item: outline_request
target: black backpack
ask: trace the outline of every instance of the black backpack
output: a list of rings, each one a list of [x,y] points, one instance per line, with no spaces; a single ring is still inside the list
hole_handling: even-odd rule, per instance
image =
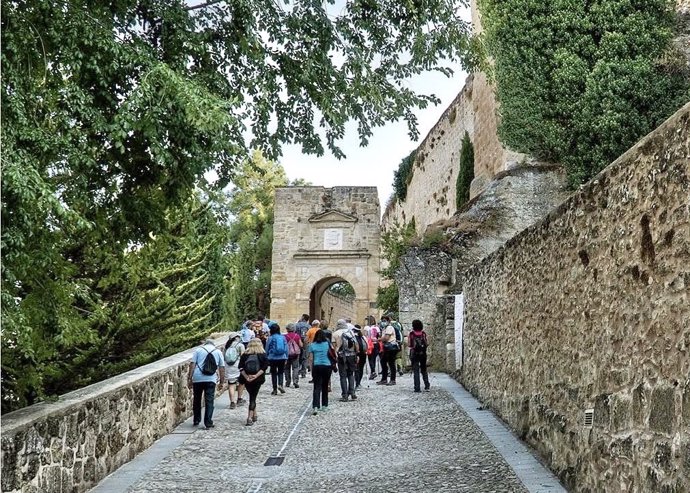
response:
[[[244,372],[248,375],[254,375],[258,373],[260,369],[260,363],[259,358],[257,354],[248,355],[243,368]]]
[[[413,349],[413,353],[419,355],[426,354],[427,348],[426,334],[423,332],[419,336],[415,334],[414,336]]]
[[[344,331],[341,337],[341,346],[339,350],[342,356],[348,356],[356,354],[356,343],[354,334],[350,331]]]
[[[205,347],[203,348],[207,353],[207,354],[202,365],[200,368],[201,372],[205,375],[214,375],[218,369],[218,365],[215,357],[212,350],[210,353]]]

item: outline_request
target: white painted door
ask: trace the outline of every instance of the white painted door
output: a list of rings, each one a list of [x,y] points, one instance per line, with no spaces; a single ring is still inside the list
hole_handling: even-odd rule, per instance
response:
[[[462,293],[455,296],[455,316],[454,320],[455,348],[455,364],[456,370],[460,370],[462,367],[463,336],[464,314],[464,294]]]

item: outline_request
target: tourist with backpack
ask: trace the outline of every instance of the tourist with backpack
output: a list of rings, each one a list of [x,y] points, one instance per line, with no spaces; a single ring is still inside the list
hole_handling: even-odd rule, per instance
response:
[[[285,365],[288,359],[288,346],[286,338],[280,331],[280,326],[274,322],[270,327],[270,335],[267,340],[266,345],[266,351],[270,367],[272,385],[273,389],[271,395],[277,395],[279,390],[281,394],[285,393],[283,385],[284,379]]]
[[[308,361],[313,378],[314,383],[312,405],[313,410],[312,414],[317,415],[319,411],[327,411],[329,400],[328,401],[329,384],[332,371],[332,362],[329,353],[331,349],[331,345],[327,340],[323,331],[319,330],[315,334],[313,342],[308,347]]]
[[[381,320],[380,326],[382,330],[381,339],[383,352],[381,356],[381,365],[382,367],[381,380],[376,383],[379,385],[396,385],[396,359],[397,355],[400,350],[400,345],[396,333],[397,332],[393,325],[390,325],[390,317],[384,316]]]
[[[372,380],[377,377],[376,367],[377,359],[380,353],[379,348],[380,328],[376,325],[376,321],[373,316],[369,316],[367,320],[367,325],[364,329],[365,335],[367,342],[367,355],[370,368],[370,374],[369,379]]]
[[[396,340],[398,344],[400,349],[396,355],[395,364],[398,375],[402,376],[407,365],[406,361],[405,348],[406,340],[403,328],[401,324],[396,320],[390,318],[390,325],[394,328],[396,336]]]
[[[225,381],[225,366],[223,354],[216,347],[213,340],[207,339],[201,346],[194,351],[188,372],[188,386],[193,390],[193,423],[196,427],[201,421],[201,404],[203,395],[205,404],[204,421],[205,428],[210,428],[214,426],[212,418],[213,417],[216,386],[219,384],[221,391]]]
[[[238,367],[239,358],[245,350],[245,348],[241,341],[241,335],[237,332],[231,332],[228,336],[228,340],[225,346],[224,356],[226,367],[225,373],[228,384],[228,391],[230,402],[229,409],[235,409],[237,405],[237,399],[241,394],[238,390],[238,380],[240,373]]]
[[[340,377],[341,395],[341,401],[347,402],[349,397],[353,400],[357,399],[355,388],[355,374],[357,366],[357,355],[359,352],[359,347],[353,331],[348,327],[347,322],[343,319],[339,319],[336,324],[336,330],[333,334],[334,349],[337,356],[337,366]]]
[[[268,366],[268,362],[262,342],[259,338],[255,338],[250,341],[246,350],[240,358],[238,366],[240,373],[238,380],[240,384],[244,385],[249,395],[249,407],[246,425],[251,426],[257,421],[256,402],[258,393],[265,380],[265,373]]]
[[[307,358],[306,348],[307,344],[306,335],[308,330],[310,329],[309,316],[308,314],[303,314],[300,320],[296,323],[295,328],[295,332],[300,336],[302,343],[302,347],[299,360],[300,362],[300,376],[304,378],[306,375],[307,366],[306,362]]]
[[[367,362],[367,356],[368,344],[362,333],[361,325],[354,325],[353,332],[358,345],[357,362],[355,374],[355,390],[361,388],[361,383],[363,376],[365,366]]]
[[[408,339],[410,350],[410,360],[412,365],[414,384],[414,392],[421,392],[420,383],[420,371],[424,382],[425,391],[429,391],[430,385],[427,370],[427,354],[428,340],[426,332],[423,329],[423,323],[419,320],[412,320],[412,330],[409,335]]]
[[[303,346],[302,339],[295,331],[295,324],[289,323],[286,328],[287,330],[285,337],[288,347],[288,357],[285,369],[285,383],[287,387],[290,387],[291,383],[294,383],[294,388],[299,388],[300,364],[300,358]]]

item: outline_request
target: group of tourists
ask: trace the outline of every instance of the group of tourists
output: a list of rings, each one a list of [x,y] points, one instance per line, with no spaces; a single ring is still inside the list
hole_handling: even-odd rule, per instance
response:
[[[312,403],[312,414],[328,411],[332,373],[339,374],[342,402],[357,400],[366,365],[369,365],[369,380],[376,380],[380,367],[380,379],[378,385],[396,385],[396,376],[403,374],[408,356],[413,373],[414,392],[421,392],[422,380],[426,391],[430,389],[427,367],[428,337],[420,320],[414,320],[407,335],[400,324],[387,315],[382,317],[378,325],[373,316],[367,317],[365,327],[354,324],[347,318],[338,320],[334,331],[330,330],[327,321],[311,320],[305,313],[297,323],[288,323],[284,334],[277,322],[260,317],[245,320],[239,332],[230,332],[223,352],[216,348],[212,340],[207,340],[194,353],[190,363],[188,384],[193,391],[193,425],[199,425],[201,421],[201,403],[203,397],[205,408],[203,419],[206,428],[213,427],[213,415],[216,386],[223,387],[227,381],[231,410],[247,401],[242,397],[246,389],[248,397],[248,411],[246,425],[251,426],[257,422],[257,398],[260,388],[266,381],[267,372],[271,375],[272,395],[284,394],[287,387],[299,388],[300,378],[306,378],[306,373],[310,371],[313,386]]]

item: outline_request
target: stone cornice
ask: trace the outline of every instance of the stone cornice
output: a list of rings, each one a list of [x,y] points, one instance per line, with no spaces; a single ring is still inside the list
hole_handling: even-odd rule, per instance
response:
[[[324,212],[311,216],[308,220],[311,223],[330,223],[337,222],[354,223],[358,221],[358,218],[352,215],[341,212],[334,209],[331,209]]]
[[[297,260],[308,259],[340,259],[363,258],[368,259],[373,255],[365,249],[359,249],[357,250],[300,250],[293,255],[293,258]]]

